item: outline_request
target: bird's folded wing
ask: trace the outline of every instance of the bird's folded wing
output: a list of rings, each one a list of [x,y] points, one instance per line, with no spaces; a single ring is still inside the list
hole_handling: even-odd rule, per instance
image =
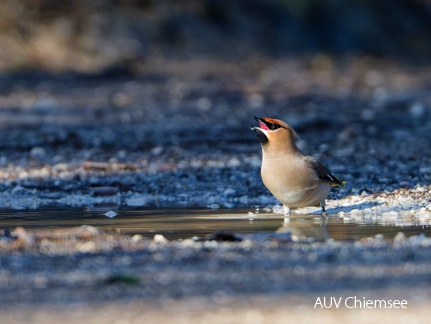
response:
[[[315,171],[318,178],[321,181],[329,182],[331,185],[336,186],[340,186],[338,185],[344,186],[345,183],[341,181],[324,165],[311,156],[308,156],[304,157],[304,158],[306,165]]]

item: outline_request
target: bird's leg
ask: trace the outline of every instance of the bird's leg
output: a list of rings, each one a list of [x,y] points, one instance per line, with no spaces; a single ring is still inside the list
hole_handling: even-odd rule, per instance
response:
[[[286,217],[290,215],[290,208],[287,206],[283,205],[284,215]]]
[[[320,206],[322,210],[322,216],[327,216],[327,213],[325,208],[326,204],[325,200],[324,200],[320,202]]]

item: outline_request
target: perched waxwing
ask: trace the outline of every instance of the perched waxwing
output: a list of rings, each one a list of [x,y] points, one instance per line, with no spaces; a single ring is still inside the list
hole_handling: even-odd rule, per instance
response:
[[[250,126],[251,129],[255,131],[262,146],[262,157],[261,174],[263,183],[274,196],[283,204],[285,215],[290,215],[290,208],[297,208],[309,206],[321,206],[323,213],[326,213],[325,208],[325,200],[329,194],[331,186],[335,186],[344,185],[328,168],[311,156],[304,156],[300,149],[296,145],[295,140],[298,136],[295,130],[289,125],[281,120],[269,118],[261,118],[253,116],[260,126]]]

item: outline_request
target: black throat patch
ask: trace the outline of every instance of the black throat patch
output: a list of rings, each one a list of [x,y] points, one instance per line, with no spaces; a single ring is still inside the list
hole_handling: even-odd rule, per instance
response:
[[[266,135],[261,131],[257,129],[255,130],[258,138],[262,145],[263,145],[267,144],[269,140],[268,139]]]

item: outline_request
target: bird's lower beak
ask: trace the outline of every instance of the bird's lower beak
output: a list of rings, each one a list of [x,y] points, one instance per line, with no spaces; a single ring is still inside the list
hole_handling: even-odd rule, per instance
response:
[[[258,138],[262,145],[267,143],[268,141],[267,130],[269,130],[267,126],[263,123],[261,118],[254,116],[253,115],[253,119],[255,119],[259,124],[259,126],[253,126],[249,125],[250,129],[256,132],[256,134],[258,137]]]

